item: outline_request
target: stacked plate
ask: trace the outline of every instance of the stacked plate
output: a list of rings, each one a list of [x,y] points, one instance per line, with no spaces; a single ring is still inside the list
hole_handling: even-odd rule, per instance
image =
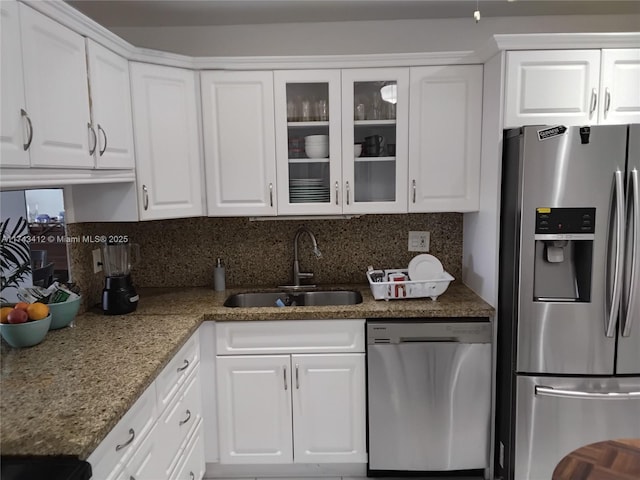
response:
[[[290,179],[289,185],[290,197],[290,203],[325,203],[330,201],[330,191],[328,186],[323,185],[323,178],[310,178],[308,179]]]

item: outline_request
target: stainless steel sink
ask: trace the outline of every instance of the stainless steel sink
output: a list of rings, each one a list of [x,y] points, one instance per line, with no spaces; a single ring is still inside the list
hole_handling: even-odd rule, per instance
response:
[[[339,290],[332,290],[320,291],[317,290],[313,291],[291,292],[286,291],[276,292],[262,292],[240,293],[229,296],[223,304],[227,307],[265,307],[310,306],[352,305],[362,303],[362,296],[359,291]]]

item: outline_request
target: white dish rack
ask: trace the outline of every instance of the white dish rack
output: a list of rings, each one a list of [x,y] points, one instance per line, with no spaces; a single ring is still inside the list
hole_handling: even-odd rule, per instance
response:
[[[408,269],[393,269],[377,270],[370,268],[367,272],[367,276],[373,296],[377,300],[391,300],[400,299],[423,298],[429,297],[433,300],[446,291],[450,283],[455,278],[445,271],[444,271],[436,278],[428,280],[414,281],[409,280]],[[408,280],[398,281],[390,281],[389,276],[394,274],[404,274]]]

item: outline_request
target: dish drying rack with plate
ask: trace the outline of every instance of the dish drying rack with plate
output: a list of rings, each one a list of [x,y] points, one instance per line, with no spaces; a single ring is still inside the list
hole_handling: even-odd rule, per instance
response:
[[[455,278],[445,271],[441,272],[437,278],[427,280],[413,281],[409,280],[408,269],[395,269],[375,270],[371,266],[367,272],[367,276],[373,296],[377,300],[387,300],[420,298],[424,298],[428,297],[435,301],[437,297],[446,291],[450,283]],[[404,274],[408,280],[398,281],[390,281],[389,277],[394,274]]]

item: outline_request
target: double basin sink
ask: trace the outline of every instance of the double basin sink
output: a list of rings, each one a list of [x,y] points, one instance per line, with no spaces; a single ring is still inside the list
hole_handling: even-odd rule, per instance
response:
[[[314,290],[310,291],[287,291],[265,292],[256,292],[240,293],[229,296],[224,303],[224,307],[276,307],[299,306],[321,306],[352,305],[362,303],[362,296],[360,292],[349,290]]]

